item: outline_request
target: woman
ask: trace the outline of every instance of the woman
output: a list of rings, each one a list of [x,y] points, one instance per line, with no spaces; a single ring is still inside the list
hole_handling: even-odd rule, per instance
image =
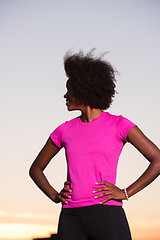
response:
[[[68,77],[67,85],[67,92],[64,96],[68,111],[80,110],[82,115],[62,124],[53,131],[50,136],[45,145],[30,168],[30,176],[42,191],[55,203],[62,202],[62,209],[59,220],[58,235],[60,240],[130,240],[131,236],[127,220],[122,205],[122,200],[127,199],[144,188],[154,180],[160,174],[160,151],[141,131],[134,123],[122,116],[116,116],[104,111],[110,107],[113,98],[115,94],[115,71],[111,65],[101,57],[95,58],[92,51],[86,55],[81,52],[74,54],[67,53],[64,59],[65,70]],[[146,171],[132,184],[125,189],[121,189],[116,186],[116,171],[119,157],[126,142],[129,142],[142,153],[150,163]],[[61,192],[58,192],[50,185],[43,172],[50,161],[63,147],[65,148],[68,170],[67,179]]]

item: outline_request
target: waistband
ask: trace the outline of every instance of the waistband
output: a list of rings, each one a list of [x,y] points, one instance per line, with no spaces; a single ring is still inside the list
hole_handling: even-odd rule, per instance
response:
[[[61,213],[61,214],[70,215],[74,215],[78,216],[83,215],[87,215],[99,213],[105,211],[103,210],[107,210],[115,208],[122,208],[122,206],[106,205],[96,204],[98,205],[85,206],[85,207],[69,208],[62,208]]]

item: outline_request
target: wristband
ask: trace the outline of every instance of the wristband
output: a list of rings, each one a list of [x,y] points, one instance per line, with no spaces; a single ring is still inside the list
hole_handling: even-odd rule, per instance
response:
[[[128,194],[126,188],[124,188],[124,192],[126,197],[127,202],[129,199]]]

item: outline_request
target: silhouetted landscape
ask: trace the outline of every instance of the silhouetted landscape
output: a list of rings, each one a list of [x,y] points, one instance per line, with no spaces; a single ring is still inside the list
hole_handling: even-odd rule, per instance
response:
[[[58,235],[56,234],[50,234],[52,235],[48,238],[35,238],[32,240],[58,240]]]

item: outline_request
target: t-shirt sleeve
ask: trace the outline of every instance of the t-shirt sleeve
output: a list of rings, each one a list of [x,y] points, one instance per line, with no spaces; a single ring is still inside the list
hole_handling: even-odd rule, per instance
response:
[[[62,134],[64,126],[64,123],[62,124],[55,129],[50,135],[50,137],[52,141],[58,148],[62,148],[63,146],[63,139]]]
[[[124,117],[121,115],[119,117],[119,121],[117,122],[119,122],[118,126],[120,137],[120,139],[123,141],[124,145],[127,141],[127,135],[130,130],[135,126],[137,126],[137,125],[128,119]]]

